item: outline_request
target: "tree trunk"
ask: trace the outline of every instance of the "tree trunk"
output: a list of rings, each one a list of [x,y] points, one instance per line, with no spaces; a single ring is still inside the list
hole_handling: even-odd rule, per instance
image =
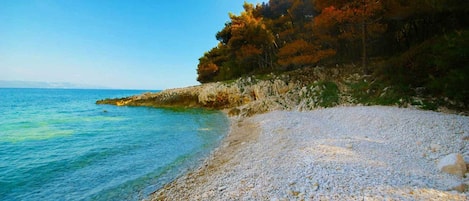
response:
[[[363,0],[363,12],[362,31],[362,67],[365,75],[367,75],[369,74],[369,70],[367,64],[367,47],[366,49],[367,41],[367,33],[366,14],[366,0]]]

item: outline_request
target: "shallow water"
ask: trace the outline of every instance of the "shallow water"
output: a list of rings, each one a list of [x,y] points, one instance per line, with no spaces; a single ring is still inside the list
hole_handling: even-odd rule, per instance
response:
[[[0,200],[136,200],[144,198],[164,183],[174,179],[176,175],[195,165],[215,147],[228,130],[228,121],[222,113],[197,109],[184,109],[174,110],[139,107],[120,107],[94,104],[95,100],[111,97],[121,97],[140,93],[143,91],[113,90],[18,89],[0,89]]]

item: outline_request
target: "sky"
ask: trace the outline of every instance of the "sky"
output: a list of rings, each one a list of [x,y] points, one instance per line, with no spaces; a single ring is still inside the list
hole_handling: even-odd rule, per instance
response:
[[[183,1],[139,0],[0,0],[0,80],[15,81],[65,82],[85,85],[123,89],[152,89],[156,90],[189,86],[198,84],[196,70],[199,58],[218,43],[214,35],[224,27],[225,22],[229,21],[228,13],[240,14],[244,0],[187,0]],[[249,3],[259,3],[264,1],[256,0],[248,0]]]

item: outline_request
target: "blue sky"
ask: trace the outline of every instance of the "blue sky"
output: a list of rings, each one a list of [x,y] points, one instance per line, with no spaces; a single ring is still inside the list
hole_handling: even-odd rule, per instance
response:
[[[244,0],[197,0],[175,1],[145,0],[0,0],[0,80],[42,81],[47,82],[64,82],[127,89],[163,89],[188,86],[198,84],[196,70],[199,58],[218,43],[214,37],[229,19],[228,12],[240,14]],[[247,1],[255,4],[263,1]]]

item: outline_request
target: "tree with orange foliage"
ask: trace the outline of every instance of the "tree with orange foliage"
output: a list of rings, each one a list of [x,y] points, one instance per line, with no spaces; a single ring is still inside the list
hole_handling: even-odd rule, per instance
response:
[[[380,22],[381,17],[385,11],[381,1],[369,0],[354,0],[350,1],[342,0],[315,0],[315,8],[321,10],[321,14],[315,17],[313,25],[313,30],[319,39],[334,46],[339,50],[344,48],[339,47],[339,43],[348,43],[352,50],[350,51],[355,52],[354,44],[361,40],[362,63],[365,73],[369,73],[366,63],[367,59],[367,48],[368,38],[370,38],[378,36],[386,30],[386,25]]]
[[[321,60],[331,56],[335,55],[335,50],[331,49],[321,49],[320,46],[310,43],[302,39],[299,39],[287,44],[279,50],[278,57],[278,63],[284,67],[300,67],[315,64]]]
[[[275,54],[274,50],[275,44],[274,36],[271,31],[266,25],[260,12],[261,8],[245,2],[243,12],[239,15],[229,14],[230,21],[226,23],[224,28],[216,34],[216,38],[220,42],[218,46],[214,48],[199,59],[199,63],[197,71],[199,76],[198,79],[199,83],[231,79],[247,74],[252,73],[259,69],[271,69],[274,64]]]
[[[200,63],[198,66],[197,70],[198,76],[197,81],[204,83],[212,81],[212,78],[215,76],[219,69],[217,65],[213,63],[209,62],[210,63]]]
[[[259,11],[252,4],[246,3],[244,5],[244,11],[239,15],[229,14],[231,21],[227,23],[224,29],[216,34],[217,38],[223,46],[229,49],[231,62],[229,62],[230,68],[235,75],[232,76],[238,76],[249,73],[259,68],[263,68],[272,67],[273,63],[273,47],[275,43],[273,35],[264,22],[262,16],[257,16]]]
[[[417,0],[411,1],[397,0],[269,0],[269,2],[255,5],[245,3],[243,12],[239,15],[229,14],[230,20],[221,31],[215,35],[220,44],[208,52],[200,59],[197,71],[199,76],[198,81],[203,82],[218,81],[236,78],[247,74],[258,73],[301,67],[319,63],[326,64],[328,58],[336,59],[336,62],[352,62],[357,60],[361,57],[364,71],[368,74],[367,60],[368,56],[390,56],[422,42],[433,36],[452,30],[463,28],[467,25],[468,7],[467,0]]]

